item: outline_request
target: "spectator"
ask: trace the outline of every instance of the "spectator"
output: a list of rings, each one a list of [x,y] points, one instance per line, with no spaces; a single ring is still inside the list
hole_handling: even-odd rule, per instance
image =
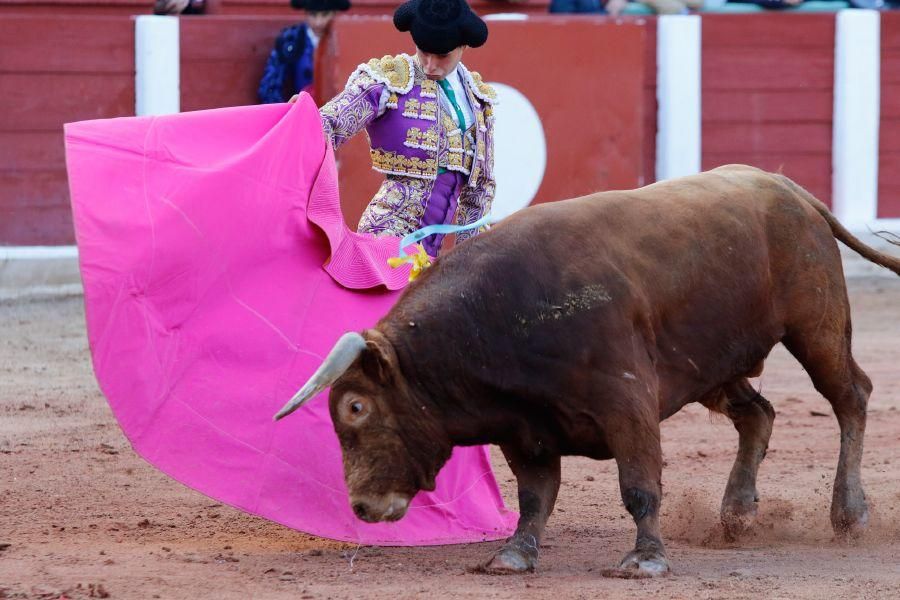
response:
[[[703,6],[703,0],[637,0],[641,3],[648,7],[656,14],[664,15],[679,14],[687,14],[692,10],[700,10]]]
[[[729,3],[738,3],[755,4],[766,9],[775,9],[790,8],[798,6],[803,3],[804,0],[728,0]]]
[[[608,14],[615,16],[622,12],[627,4],[627,0],[551,0],[549,12],[556,14]]]
[[[258,90],[258,96],[261,103],[274,103],[285,102],[294,95],[302,91],[311,91],[314,74],[315,51],[321,38],[327,33],[336,12],[348,10],[351,5],[349,0],[291,0],[291,7],[305,12],[305,22],[290,26],[282,30],[276,38],[274,47],[269,56]]]
[[[157,15],[180,15],[203,14],[206,12],[206,0],[155,0],[153,12]]]

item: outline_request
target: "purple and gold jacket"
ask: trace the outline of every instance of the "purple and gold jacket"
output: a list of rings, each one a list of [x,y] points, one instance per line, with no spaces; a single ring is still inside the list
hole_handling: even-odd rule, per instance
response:
[[[350,77],[344,90],[320,109],[326,136],[336,148],[365,127],[368,135],[373,169],[385,174],[386,178],[362,215],[358,228],[360,232],[402,236],[419,229],[440,167],[461,173],[465,182],[459,195],[456,223],[460,225],[472,224],[488,212],[495,193],[493,138],[495,90],[483,82],[479,74],[468,71],[461,62],[458,67],[476,121],[469,131],[463,132],[439,100],[437,82],[428,79],[409,54],[402,54],[371,60],[359,66]],[[457,235],[460,241],[478,233],[470,229]]]

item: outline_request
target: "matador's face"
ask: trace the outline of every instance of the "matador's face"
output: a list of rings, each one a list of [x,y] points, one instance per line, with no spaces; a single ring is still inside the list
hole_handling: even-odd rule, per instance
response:
[[[416,57],[419,64],[429,79],[440,80],[446,78],[456,67],[460,61],[466,46],[460,46],[448,53],[444,54],[437,54],[429,53],[417,48]]]

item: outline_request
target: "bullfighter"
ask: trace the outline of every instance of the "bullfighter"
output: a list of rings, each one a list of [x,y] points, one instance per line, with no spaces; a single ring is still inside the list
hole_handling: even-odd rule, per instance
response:
[[[399,31],[409,31],[416,48],[415,55],[401,54],[368,60],[351,74],[344,90],[320,109],[326,137],[336,149],[364,128],[368,134],[373,169],[384,174],[386,178],[362,215],[357,230],[370,234],[402,236],[432,224],[471,225],[488,213],[495,193],[493,128],[496,91],[460,61],[466,48],[483,46],[488,36],[487,26],[463,0],[410,0],[397,9],[392,20]],[[443,235],[433,235],[422,242],[430,257],[437,257],[443,242]],[[478,234],[480,228],[458,232],[458,242]]]
[[[278,35],[266,63],[257,93],[260,103],[281,103],[294,94],[304,91],[312,95],[316,53],[320,41],[327,33],[336,14],[351,9],[350,0],[291,0],[291,7],[305,12],[305,22],[286,27]]]

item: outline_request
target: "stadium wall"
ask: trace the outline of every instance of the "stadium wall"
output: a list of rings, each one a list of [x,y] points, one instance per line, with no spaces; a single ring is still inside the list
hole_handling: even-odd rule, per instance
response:
[[[900,12],[890,12],[881,14],[881,89],[879,172],[878,205],[878,217],[886,219],[900,219]]]
[[[720,15],[703,16],[702,48],[702,166],[704,170],[726,163],[746,163],[771,171],[779,171],[801,183],[822,201],[831,203],[832,128],[835,32],[835,14],[774,15],[770,14]]]
[[[104,3],[50,2],[25,4],[2,0],[0,4],[0,103],[0,278],[3,261],[22,256],[30,247],[73,245],[62,148],[62,123],[135,114],[135,18],[127,15],[145,4],[119,0]],[[546,169],[533,195],[535,203],[596,190],[638,186],[654,181],[661,133],[658,57],[659,20],[535,16],[523,21],[494,17],[491,45],[467,54],[466,61],[492,79],[522,93],[538,115],[546,143]],[[702,51],[698,58],[701,84],[695,101],[701,109],[700,162],[703,169],[730,162],[745,162],[790,175],[830,204],[833,194],[836,123],[841,101],[835,91],[837,14],[755,15],[710,15],[672,18],[701,19],[697,34]],[[296,13],[282,10],[243,15],[241,7],[275,7],[275,3],[224,3],[221,15],[179,18],[180,108],[193,110],[252,103],[265,58],[279,29],[296,19]],[[876,17],[880,26],[880,62],[874,89],[880,106],[874,143],[857,153],[860,163],[876,164],[877,213],[862,220],[892,227],[900,213],[900,13],[882,13]],[[349,71],[375,47],[403,51],[407,45],[384,18],[354,16],[341,19],[325,49],[321,97],[339,88]],[[364,142],[360,139],[342,155],[343,186],[348,221],[354,223],[378,179],[366,167]],[[362,2],[366,10],[386,12],[393,3]],[[527,3],[526,10],[544,10],[544,5]]]
[[[60,17],[1,15],[0,20],[0,186],[0,245],[57,245],[73,243],[62,140],[63,122],[131,115],[134,110],[134,26],[130,19],[111,17]]]

